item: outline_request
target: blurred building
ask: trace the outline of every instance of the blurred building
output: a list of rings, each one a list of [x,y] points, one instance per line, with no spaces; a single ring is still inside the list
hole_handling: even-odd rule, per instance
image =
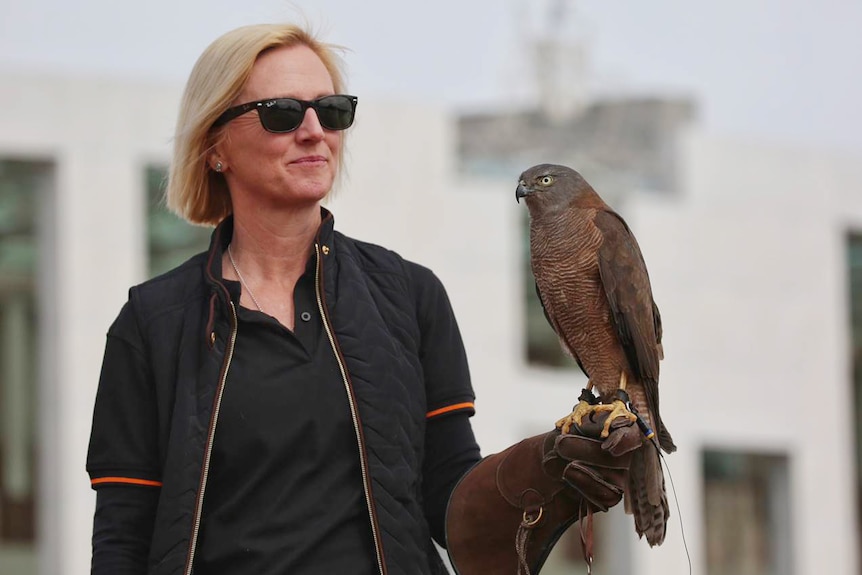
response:
[[[569,361],[555,359],[536,309],[526,265],[525,207],[513,201],[518,173],[536,162],[561,161],[577,167],[622,212],[640,240],[664,320],[666,353],[661,385],[663,415],[680,449],[666,460],[673,475],[672,517],[666,544],[653,550],[636,538],[631,519],[617,510],[598,520],[597,573],[632,571],[648,575],[689,572],[682,530],[696,575],[859,573],[859,380],[862,367],[852,370],[862,344],[862,165],[854,158],[712,136],[698,129],[693,103],[659,98],[587,102],[562,121],[528,110],[492,115],[457,115],[425,105],[361,99],[357,123],[348,136],[348,174],[331,207],[342,232],[387,246],[434,269],[447,286],[467,344],[477,397],[476,433],[485,453],[499,451],[522,437],[548,430],[574,403],[585,380]],[[173,264],[206,243],[207,231],[178,224],[158,203],[181,88],[95,79],[4,74],[0,79],[0,393],[0,574],[81,575],[88,573],[94,497],[84,467],[92,408],[107,328],[125,300],[128,287]],[[570,536],[560,543],[544,573],[578,572],[577,543]]]
[[[679,131],[694,120],[696,112],[694,102],[684,99],[671,99],[651,97],[600,99],[562,117],[543,107],[465,114],[458,118],[458,155],[460,172],[482,176],[495,175],[510,177],[512,169],[544,162],[570,164],[602,175],[602,180],[613,188],[612,192],[603,190],[603,195],[610,201],[635,188],[662,193],[677,193],[679,189],[679,153],[677,147]]]

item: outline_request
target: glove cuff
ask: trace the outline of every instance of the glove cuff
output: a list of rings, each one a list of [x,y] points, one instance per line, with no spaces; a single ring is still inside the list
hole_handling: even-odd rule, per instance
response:
[[[548,445],[552,449],[559,432],[554,431],[526,439],[500,453],[486,457],[470,470],[455,487],[449,502],[446,521],[447,550],[458,575],[474,575],[490,573],[537,573],[558,539],[587,509],[581,509],[583,500],[561,480],[566,463],[544,461]]]

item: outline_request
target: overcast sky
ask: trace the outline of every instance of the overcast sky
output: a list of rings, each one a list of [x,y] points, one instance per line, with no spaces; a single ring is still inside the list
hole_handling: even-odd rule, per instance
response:
[[[551,19],[550,0],[445,0],[414,2],[401,0],[149,0],[140,3],[117,0],[0,0],[0,68],[80,72],[183,82],[200,52],[219,34],[245,23],[294,20],[302,14],[323,32],[326,40],[348,46],[349,90],[362,97],[412,98],[459,107],[499,106],[525,97],[536,84],[524,48],[529,39],[550,35],[556,21],[568,37],[585,39],[589,47],[591,87],[606,92],[690,95],[699,101],[702,122],[708,129],[799,145],[830,148],[862,155],[862,2],[849,0],[729,0],[708,3],[685,0],[606,0],[556,1],[567,6],[566,19]]]

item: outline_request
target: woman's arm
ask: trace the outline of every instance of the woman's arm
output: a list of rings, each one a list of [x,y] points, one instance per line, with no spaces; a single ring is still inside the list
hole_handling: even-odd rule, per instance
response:
[[[158,444],[158,420],[152,374],[135,313],[130,303],[125,306],[109,330],[95,404],[87,464],[92,486],[97,492],[93,537],[93,554],[91,570],[93,575],[145,574],[161,482],[161,474]]]
[[[451,494],[458,482],[481,458],[479,448],[474,437],[468,414],[463,412],[431,419],[427,423],[425,449],[425,463],[423,473],[423,490],[425,514],[434,540],[442,547],[446,547],[445,523],[446,511]]]
[[[93,550],[91,569],[92,575],[145,575],[147,568],[147,561],[160,489],[131,486],[107,485],[98,489],[97,493],[92,542]]]
[[[420,354],[425,382],[427,405],[424,464],[423,469],[423,500],[426,518],[429,524],[432,536],[439,545],[446,547],[444,528],[446,509],[452,491],[459,480],[481,457],[469,419],[474,412],[474,398],[464,345],[449,299],[441,282],[429,269],[414,264],[410,269],[413,292],[416,298],[416,312],[421,337]]]

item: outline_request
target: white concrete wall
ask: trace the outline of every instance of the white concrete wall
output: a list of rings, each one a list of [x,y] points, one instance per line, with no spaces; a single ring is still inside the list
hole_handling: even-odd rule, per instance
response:
[[[701,449],[711,447],[786,452],[790,458],[795,572],[854,573],[859,561],[855,535],[844,242],[847,226],[862,227],[862,170],[850,159],[744,144],[694,133],[684,141],[684,196],[669,202],[638,195],[625,212],[642,246],[665,323],[666,354],[661,385],[663,414],[681,449],[670,458],[696,575],[704,573]],[[54,198],[55,240],[48,239],[57,274],[48,289],[56,316],[49,321],[54,377],[45,377],[42,406],[42,574],[88,574],[93,498],[84,468],[91,413],[106,330],[125,298],[127,288],[143,278],[145,267],[144,165],[167,160],[181,87],[5,75],[0,82],[0,157],[46,158],[56,163]],[[360,99],[358,122],[349,135],[348,176],[331,205],[339,228],[350,235],[383,244],[434,269],[446,285],[464,335],[478,397],[475,430],[485,453],[496,452],[522,437],[548,429],[573,405],[584,381],[581,375],[528,368],[523,360],[519,219],[525,207],[514,202],[515,172],[509,180],[479,181],[455,174],[453,118],[444,110],[421,105]],[[628,541],[644,575],[688,572],[674,504],[666,545],[651,550],[628,529]],[[805,427],[818,414],[817,428]]]

